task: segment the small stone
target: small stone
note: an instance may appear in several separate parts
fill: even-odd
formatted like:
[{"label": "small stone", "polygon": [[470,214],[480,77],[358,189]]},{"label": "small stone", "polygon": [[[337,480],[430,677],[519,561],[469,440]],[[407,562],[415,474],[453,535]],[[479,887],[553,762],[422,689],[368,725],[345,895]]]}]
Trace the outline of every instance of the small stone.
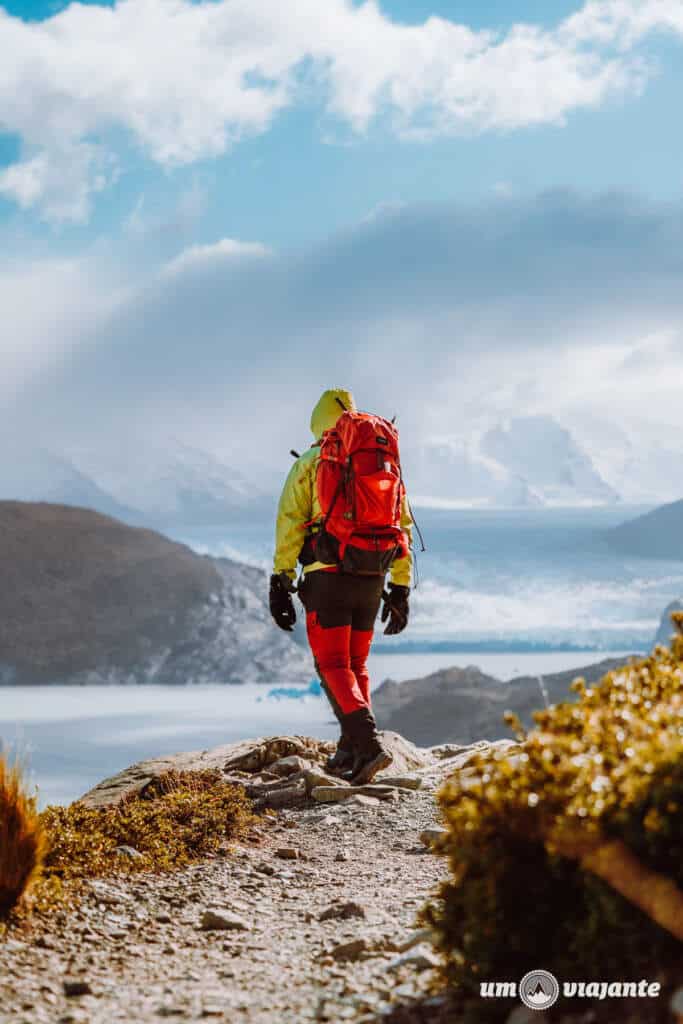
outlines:
[{"label": "small stone", "polygon": [[319,915],[318,920],[322,922],[328,920],[337,919],[346,920],[354,918],[366,918],[366,913],[365,908],[360,904],[354,901],[349,901],[341,904],[333,904],[325,910]]},{"label": "small stone", "polygon": [[514,1008],[506,1019],[506,1024],[536,1024],[537,1016],[538,1011],[529,1009],[524,1006],[518,1006]]},{"label": "small stone", "polygon": [[155,915],[154,919],[157,923],[164,924],[169,924],[173,921],[171,915],[166,912],[160,912]]},{"label": "small stone", "polygon": [[315,768],[305,770],[304,777],[307,793],[310,795],[315,788],[322,787],[345,787],[349,785],[343,780],[328,775],[324,772]]},{"label": "small stone", "polygon": [[131,860],[144,860],[144,855],[134,848],[128,845],[122,845],[116,847],[113,852],[118,855],[125,857]]},{"label": "small stone", "polygon": [[675,990],[671,998],[670,1004],[670,1008],[674,1014],[678,1015],[683,1020],[683,986],[682,986]]},{"label": "small stone", "polygon": [[64,995],[70,998],[87,995],[93,993],[87,980],[80,978],[65,978],[63,981],[63,987]]},{"label": "small stone", "polygon": [[362,953],[367,949],[367,942],[363,937],[342,943],[336,946],[330,951],[329,955],[337,962],[357,960]]},{"label": "small stone", "polygon": [[404,953],[418,945],[423,943],[432,941],[433,937],[433,933],[431,929],[426,928],[417,930],[412,933],[402,942],[397,947],[399,952]]},{"label": "small stone", "polygon": [[419,971],[438,967],[440,963],[439,959],[427,945],[417,946],[413,951],[412,951],[394,959],[388,966],[386,970],[393,971],[405,966],[410,966]]},{"label": "small stone", "polygon": [[288,776],[305,770],[310,767],[310,763],[297,755],[292,755],[281,758],[268,766],[268,772],[280,777]]},{"label": "small stone", "polygon": [[317,786],[310,792],[313,799],[322,803],[338,803],[354,795],[363,795],[383,799],[389,798],[395,791],[391,786],[369,784],[362,786],[357,786],[335,785]]},{"label": "small stone", "polygon": [[345,850],[341,850],[337,852],[335,857],[335,861],[340,862],[347,862],[350,858],[349,852]]},{"label": "small stone", "polygon": [[383,775],[377,779],[381,783],[402,789],[411,790],[418,790],[422,788],[423,784],[423,779],[419,776],[398,776],[392,777]]},{"label": "small stone", "polygon": [[[97,880],[90,881],[90,888],[93,893],[99,902],[109,906],[113,906],[121,902],[127,902],[132,901],[133,897],[129,893],[125,893],[104,882]],[[60,921],[57,917],[55,919],[58,924],[65,924],[64,920]]]},{"label": "small stone", "polygon": [[223,930],[248,931],[251,926],[245,919],[229,912],[219,912],[212,910],[207,910],[203,912],[200,921],[200,929],[204,931]]},{"label": "small stone", "polygon": [[419,838],[423,845],[433,852],[439,852],[439,846],[442,840],[448,835],[448,831],[443,828],[429,828],[421,831]]},{"label": "small stone", "polygon": [[270,876],[273,876],[277,874],[277,870],[271,863],[265,862],[259,862],[254,865],[254,871]]},{"label": "small stone", "polygon": [[276,849],[275,856],[284,860],[295,860],[300,858],[300,850],[295,847],[283,847]]}]

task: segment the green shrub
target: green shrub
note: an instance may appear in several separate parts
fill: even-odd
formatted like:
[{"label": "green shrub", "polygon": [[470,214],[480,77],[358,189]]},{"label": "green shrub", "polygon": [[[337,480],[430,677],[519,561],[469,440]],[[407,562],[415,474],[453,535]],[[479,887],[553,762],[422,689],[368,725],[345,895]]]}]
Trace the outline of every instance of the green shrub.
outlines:
[{"label": "green shrub", "polygon": [[[607,675],[598,686],[588,687],[579,679],[572,685],[579,695],[577,703],[566,702],[535,714],[535,726],[525,737],[513,716],[508,716],[522,744],[516,751],[478,754],[472,769],[448,780],[438,797],[449,831],[443,845],[452,874],[422,916],[436,931],[448,985],[465,997],[478,997],[480,981],[517,980],[530,969],[545,967],[563,980],[638,980],[644,977],[683,981],[680,940],[683,934],[683,639],[680,635],[669,650],[659,647],[652,656]],[[494,1020],[494,1008],[488,1002],[485,1019]]]}]

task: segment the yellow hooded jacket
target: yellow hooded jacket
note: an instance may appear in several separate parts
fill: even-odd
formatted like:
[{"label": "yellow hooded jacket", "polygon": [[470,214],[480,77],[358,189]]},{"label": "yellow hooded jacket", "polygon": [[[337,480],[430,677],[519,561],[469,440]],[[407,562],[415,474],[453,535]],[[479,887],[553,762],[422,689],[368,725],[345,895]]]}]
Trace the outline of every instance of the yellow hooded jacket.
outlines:
[{"label": "yellow hooded jacket", "polygon": [[[279,503],[277,516],[274,573],[286,572],[293,581],[296,577],[296,567],[298,558],[306,537],[306,523],[321,517],[321,511],[317,496],[316,473],[320,449],[320,440],[325,430],[332,429],[343,412],[340,402],[346,410],[356,410],[353,394],[343,389],[331,389],[324,392],[313,411],[311,418],[311,430],[316,440],[313,446],[296,460],[287,476]],[[390,569],[391,581],[396,584],[411,586],[412,555],[409,551],[407,556],[396,560]],[[405,496],[401,511],[401,526],[406,532],[412,547],[412,521]],[[314,562],[304,567],[305,573],[330,567],[324,563]]]}]

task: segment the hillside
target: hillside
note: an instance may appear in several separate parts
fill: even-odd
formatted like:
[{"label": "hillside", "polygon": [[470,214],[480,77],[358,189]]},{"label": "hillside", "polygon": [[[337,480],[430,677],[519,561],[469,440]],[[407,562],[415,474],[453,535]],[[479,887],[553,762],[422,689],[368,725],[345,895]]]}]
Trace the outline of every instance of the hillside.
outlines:
[{"label": "hillside", "polygon": [[662,506],[612,529],[606,535],[608,543],[616,550],[631,556],[683,560],[683,499]]},{"label": "hillside", "polygon": [[150,530],[135,528],[90,510],[59,505],[0,502],[0,562],[3,568],[3,585],[0,595],[0,679],[6,683],[27,684],[61,682],[153,682],[157,683],[271,681],[285,671],[303,682],[310,679],[310,667],[302,649],[272,627],[265,602],[266,580],[262,571],[224,559],[209,559]]},{"label": "hillside", "polygon": [[[428,676],[397,683],[391,680],[384,681],[372,695],[378,722],[382,728],[399,731],[413,742],[423,745],[446,743],[468,744],[484,739],[491,740],[510,737],[510,731],[503,721],[504,712],[511,709],[528,726],[532,724],[532,712],[545,706],[538,677],[524,676],[505,682],[483,673],[477,667],[469,666],[464,668],[455,667],[438,671]],[[577,669],[544,676],[543,681],[549,704],[574,698],[569,685],[578,676],[583,676],[589,683],[599,680],[605,673],[623,662],[607,659],[601,662]]]}]

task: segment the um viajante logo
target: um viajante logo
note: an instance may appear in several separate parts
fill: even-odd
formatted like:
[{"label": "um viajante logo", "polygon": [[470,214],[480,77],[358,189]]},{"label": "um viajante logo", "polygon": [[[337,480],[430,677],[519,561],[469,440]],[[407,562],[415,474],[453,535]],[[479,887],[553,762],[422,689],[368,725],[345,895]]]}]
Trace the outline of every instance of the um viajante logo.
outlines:
[{"label": "um viajante logo", "polygon": [[604,981],[584,982],[580,981],[564,982],[562,987],[555,976],[547,970],[537,969],[526,973],[519,983],[503,981],[482,982],[480,986],[480,995],[484,998],[519,998],[524,1005],[533,1010],[545,1010],[553,1006],[561,994],[569,999],[584,998],[599,1001],[616,998],[658,998],[662,984],[643,979],[638,982]]},{"label": "um viajante logo", "polygon": [[544,970],[532,970],[523,977],[519,985],[519,996],[521,1000],[528,1008],[536,1010],[546,1010],[556,1002],[560,992],[559,983],[553,974]]}]

